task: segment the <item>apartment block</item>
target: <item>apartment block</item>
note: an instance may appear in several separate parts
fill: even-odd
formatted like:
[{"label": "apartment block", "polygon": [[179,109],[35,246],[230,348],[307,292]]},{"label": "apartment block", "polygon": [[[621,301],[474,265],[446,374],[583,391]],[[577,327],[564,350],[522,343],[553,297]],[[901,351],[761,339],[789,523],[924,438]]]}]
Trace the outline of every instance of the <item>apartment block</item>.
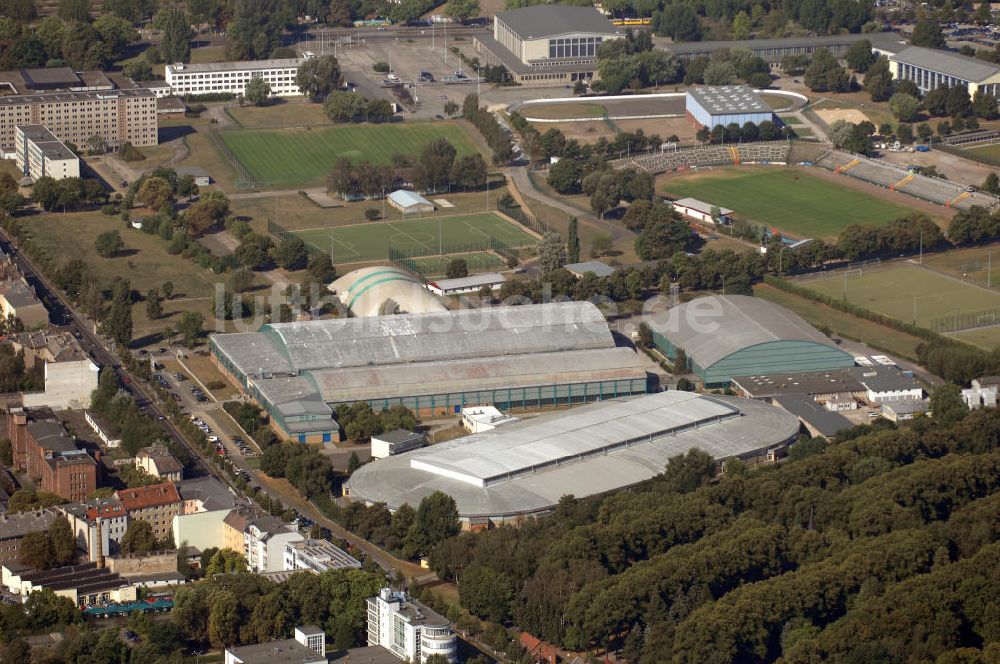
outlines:
[{"label": "apartment block", "polygon": [[382,646],[399,659],[417,664],[423,664],[432,655],[442,655],[450,662],[457,662],[457,640],[450,621],[418,602],[409,598],[405,593],[383,588],[378,596],[367,599],[367,646]]},{"label": "apartment block", "polygon": [[152,146],[158,143],[158,118],[156,96],[146,89],[118,89],[106,91],[76,92],[53,92],[0,96],[0,146],[13,148],[16,143],[16,128],[20,125],[41,125],[48,129],[58,140],[83,145],[91,136],[98,135],[113,146],[127,141],[136,146]]},{"label": "apartment block", "polygon": [[46,176],[59,180],[72,177],[80,177],[80,160],[64,143],[56,138],[46,127],[39,125],[18,125],[15,129],[15,141],[16,163],[19,171],[33,180]]},{"label": "apartment block", "polygon": [[14,408],[7,414],[7,436],[12,442],[15,469],[23,470],[37,483],[40,490],[56,494],[69,501],[82,501],[97,488],[97,463],[85,450],[78,448],[74,437],[69,434],[51,410],[45,409],[30,410],[22,408]]},{"label": "apartment block", "polygon": [[181,513],[182,501],[174,484],[168,482],[134,488],[120,490],[115,493],[123,504],[130,520],[135,519],[143,520],[150,524],[157,539],[172,538],[172,525],[174,517]]}]

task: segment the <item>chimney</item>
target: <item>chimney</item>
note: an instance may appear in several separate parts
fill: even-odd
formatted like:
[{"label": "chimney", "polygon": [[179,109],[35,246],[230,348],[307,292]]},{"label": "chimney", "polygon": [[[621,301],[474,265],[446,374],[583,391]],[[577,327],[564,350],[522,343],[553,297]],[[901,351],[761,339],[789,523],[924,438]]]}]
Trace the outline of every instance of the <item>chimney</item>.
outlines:
[{"label": "chimney", "polygon": [[99,516],[95,519],[96,525],[96,530],[95,541],[92,548],[94,549],[96,561],[96,569],[103,569],[105,566],[105,559],[103,549],[103,540],[102,521]]}]

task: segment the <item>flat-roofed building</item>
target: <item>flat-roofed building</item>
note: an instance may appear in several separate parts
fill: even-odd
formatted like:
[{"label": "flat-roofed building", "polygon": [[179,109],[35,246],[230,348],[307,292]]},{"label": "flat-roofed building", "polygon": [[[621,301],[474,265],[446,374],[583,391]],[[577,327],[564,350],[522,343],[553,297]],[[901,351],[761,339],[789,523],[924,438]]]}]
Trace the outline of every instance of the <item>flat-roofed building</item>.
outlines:
[{"label": "flat-roofed building", "polygon": [[314,539],[306,539],[286,543],[284,555],[284,570],[309,570],[318,574],[331,569],[361,569],[361,563],[346,552],[326,540]]},{"label": "flat-roofed building", "polygon": [[942,86],[953,87],[957,85],[967,88],[970,99],[978,91],[1000,97],[1000,64],[994,63],[944,50],[910,46],[889,57],[890,70],[896,80],[911,80],[923,94]]},{"label": "flat-roofed building", "polygon": [[905,421],[914,419],[917,415],[924,414],[929,411],[929,402],[921,398],[897,398],[895,399],[888,399],[881,402],[881,411],[884,417],[894,422]]},{"label": "flat-roofed building", "polygon": [[422,664],[433,655],[441,655],[449,662],[458,662],[457,641],[451,622],[428,607],[408,597],[405,593],[383,588],[378,596],[367,599],[367,646],[382,646],[399,659],[416,664]]},{"label": "flat-roofed building", "polygon": [[40,125],[45,127],[59,140],[82,145],[94,135],[100,136],[114,148],[127,141],[137,147],[158,145],[158,120],[156,98],[151,91],[140,89],[116,89],[102,92],[57,92],[0,96],[0,146],[14,148],[16,141],[16,126],[21,125]]},{"label": "flat-roofed building", "polygon": [[16,164],[20,172],[35,181],[44,176],[59,180],[71,177],[80,177],[80,160],[63,142],[58,139],[46,128],[40,125],[18,125],[15,129]]},{"label": "flat-roofed building", "polygon": [[758,126],[762,122],[774,120],[774,113],[770,106],[764,102],[758,93],[746,85],[696,86],[686,91],[686,116],[698,126],[712,128],[721,125],[737,124],[741,127],[748,122]]},{"label": "flat-roofed building", "polygon": [[490,432],[475,434],[366,464],[353,473],[344,488],[350,499],[371,504],[382,502],[393,511],[405,503],[413,505],[437,490],[454,497],[464,527],[475,528],[549,512],[565,494],[584,497],[622,489],[649,479],[662,471],[670,457],[697,447],[720,461],[734,456],[751,464],[771,460],[797,435],[799,424],[794,416],[759,401],[671,390],[629,399],[611,399],[507,425]]},{"label": "flat-roofed building", "polygon": [[427,288],[436,295],[456,295],[472,293],[478,293],[485,287],[491,291],[498,290],[506,280],[502,274],[495,272],[490,272],[449,279],[441,279],[427,283]]},{"label": "flat-roofed building", "polygon": [[[712,226],[719,224],[727,224],[731,221],[730,216],[735,212],[731,209],[718,206],[689,197],[676,200],[671,202],[673,209],[683,215]],[[713,216],[713,210],[717,212],[717,216]]]},{"label": "flat-roofed building", "polygon": [[190,63],[169,64],[165,66],[165,80],[173,95],[193,95],[226,93],[236,95],[243,95],[248,82],[255,78],[262,78],[270,84],[272,96],[294,96],[302,94],[295,80],[299,66],[304,62],[306,58],[290,58],[253,61],[241,61],[194,64]]},{"label": "flat-roofed building", "polygon": [[0,281],[0,315],[5,322],[11,318],[17,318],[26,330],[48,325],[49,321],[48,311],[36,294],[34,290],[22,276],[14,279]]},{"label": "flat-roofed building", "polygon": [[[236,504],[236,498],[231,489],[214,477],[206,476],[177,482],[175,486],[182,501],[180,513],[173,518],[172,525],[173,538],[176,543],[185,542],[201,550],[212,548],[227,548],[225,520]],[[244,544],[241,534],[236,551],[242,552]]]},{"label": "flat-roofed building", "polygon": [[218,366],[265,408],[283,433],[302,442],[327,442],[340,432],[332,416],[335,405],[365,401],[378,411],[399,403],[422,415],[458,415],[465,405],[494,405],[507,409],[542,408],[645,393],[648,387],[644,365],[633,348],[618,345],[601,311],[590,302],[562,302],[545,304],[270,324],[253,333],[219,334],[211,336],[211,352]]},{"label": "flat-roofed building", "polygon": [[113,602],[123,602],[134,601],[137,595],[137,587],[115,572],[94,562],[85,563],[41,571],[10,563],[2,565],[2,581],[7,590],[21,598],[24,603],[32,592],[49,588],[58,596],[69,598],[76,606],[91,606]]},{"label": "flat-roofed building", "polygon": [[608,277],[615,273],[615,268],[603,262],[595,260],[591,260],[575,263],[568,263],[562,267],[578,278],[582,278],[588,273],[592,273],[598,277]]},{"label": "flat-roofed building", "polygon": [[485,50],[496,61],[505,65],[518,83],[546,83],[593,79],[597,70],[597,50],[603,42],[623,37],[626,28],[614,26],[609,19],[591,6],[586,7],[552,4],[543,4],[495,13],[492,36],[475,36],[475,44],[480,51]]},{"label": "flat-roofed building", "polygon": [[479,433],[492,430],[498,427],[518,422],[519,418],[506,414],[492,406],[475,406],[462,409],[462,426],[471,433]]},{"label": "flat-roofed building", "polygon": [[271,572],[284,570],[285,546],[289,543],[303,540],[302,535],[280,519],[272,516],[263,516],[251,520],[245,530],[245,553],[249,570],[255,572]]},{"label": "flat-roofed building", "polygon": [[851,374],[866,388],[866,400],[870,403],[878,403],[893,399],[922,399],[924,391],[911,374],[900,370],[894,366],[879,366],[875,367],[857,367],[850,369]]},{"label": "flat-roofed building", "polygon": [[14,467],[24,471],[37,482],[40,489],[60,496],[69,501],[83,501],[97,488],[97,464],[85,450],[78,448],[75,438],[67,432],[62,423],[49,408],[34,409],[14,408],[7,415],[8,437],[12,442],[14,461]]},{"label": "flat-roofed building", "polygon": [[779,406],[798,418],[809,435],[827,438],[835,436],[838,432],[852,427],[853,425],[847,418],[837,412],[830,411],[807,394],[786,393],[773,397],[773,403]]},{"label": "flat-roofed building", "polygon": [[773,66],[780,65],[782,58],[787,55],[811,55],[821,48],[838,57],[843,57],[851,46],[861,40],[871,41],[873,51],[882,55],[889,55],[907,47],[905,38],[897,32],[824,35],[766,39],[699,41],[663,44],[663,48],[686,60],[699,57],[709,57],[718,50],[746,50],[760,57]]},{"label": "flat-roofed building", "polygon": [[786,394],[806,394],[821,401],[842,398],[865,398],[867,390],[851,372],[849,368],[825,371],[771,373],[732,377],[732,386],[739,396],[756,399],[769,399]]},{"label": "flat-roofed building", "polygon": [[313,625],[295,627],[294,638],[228,648],[224,652],[224,664],[327,664],[325,634],[321,628]]},{"label": "flat-roofed building", "polygon": [[45,382],[44,392],[26,392],[23,397],[23,405],[28,408],[46,406],[57,409],[85,409],[90,407],[92,393],[98,386],[99,368],[70,332],[41,329],[35,331],[20,333],[11,340],[13,348],[24,353],[26,363],[43,371]]},{"label": "flat-roofed building", "polygon": [[423,447],[426,442],[423,434],[402,429],[397,429],[377,435],[371,436],[371,458],[383,458]]}]

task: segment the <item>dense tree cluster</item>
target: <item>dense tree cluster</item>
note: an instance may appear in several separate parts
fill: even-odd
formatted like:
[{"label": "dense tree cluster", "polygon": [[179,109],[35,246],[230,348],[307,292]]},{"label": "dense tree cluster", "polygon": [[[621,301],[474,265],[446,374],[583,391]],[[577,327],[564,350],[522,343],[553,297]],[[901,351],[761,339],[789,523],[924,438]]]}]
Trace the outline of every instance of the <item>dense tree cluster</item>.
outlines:
[{"label": "dense tree cluster", "polygon": [[967,210],[959,211],[952,219],[948,228],[948,239],[956,245],[967,245],[980,244],[995,241],[1000,238],[1000,211],[995,211],[991,214],[988,210],[980,206],[974,206]]},{"label": "dense tree cluster", "polygon": [[[796,444],[788,463],[751,470],[733,463],[719,483],[709,483],[715,469],[712,461],[698,451],[672,459],[662,475],[629,492],[588,500],[562,499],[553,516],[513,528],[458,535],[432,550],[430,563],[440,576],[458,579],[463,604],[482,618],[513,621],[527,631],[570,648],[624,648],[629,662],[771,661],[781,656],[791,661],[907,661],[940,657],[964,648],[973,662],[999,647],[989,604],[1000,591],[998,532],[1000,411],[965,413],[951,426],[920,420],[903,430],[886,423],[861,427],[828,444],[811,439]],[[951,599],[942,603],[932,591]]]},{"label": "dense tree cluster", "polygon": [[435,492],[422,499],[416,509],[405,503],[392,513],[382,502],[369,506],[352,501],[343,511],[342,518],[344,525],[354,533],[403,558],[414,559],[425,555],[437,545],[460,532],[460,524],[456,504],[452,498],[440,492]]},{"label": "dense tree cluster", "polygon": [[336,408],[336,419],[348,439],[358,441],[366,439],[384,432],[396,429],[414,430],[418,424],[418,420],[412,411],[401,405],[397,404],[376,413],[367,402],[356,402],[352,404],[344,404]]},{"label": "dense tree cluster", "polygon": [[124,54],[126,47],[138,37],[131,21],[114,14],[107,13],[94,20],[90,17],[89,2],[73,2],[63,0],[74,7],[37,21],[33,3],[25,0],[9,0],[0,5],[0,31],[2,38],[0,49],[0,68],[9,69],[67,65],[76,69],[104,69]]},{"label": "dense tree cluster", "polygon": [[767,88],[770,84],[770,65],[762,58],[755,55],[748,49],[718,49],[709,57],[701,56],[682,62],[684,84],[726,85],[742,81],[755,88]]},{"label": "dense tree cluster", "polygon": [[628,31],[625,39],[610,40],[601,44],[597,53],[600,82],[594,82],[593,86],[600,87],[612,94],[617,94],[626,87],[637,89],[653,85],[678,82],[683,78],[681,61],[673,54],[662,49],[654,50],[650,32],[641,32],[636,35]]},{"label": "dense tree cluster", "polygon": [[508,133],[500,124],[492,113],[479,105],[478,95],[470,94],[465,97],[462,106],[462,116],[476,127],[493,152],[492,162],[496,165],[505,165],[513,158],[513,149],[511,143],[511,138]]}]

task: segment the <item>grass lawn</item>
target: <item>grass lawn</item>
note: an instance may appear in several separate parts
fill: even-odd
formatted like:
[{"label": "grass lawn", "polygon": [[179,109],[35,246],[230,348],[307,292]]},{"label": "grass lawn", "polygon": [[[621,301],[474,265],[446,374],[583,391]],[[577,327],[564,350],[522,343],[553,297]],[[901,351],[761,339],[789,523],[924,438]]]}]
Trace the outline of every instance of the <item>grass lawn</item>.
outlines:
[{"label": "grass lawn", "polygon": [[402,249],[417,249],[425,252],[424,257],[438,254],[440,245],[448,253],[448,245],[466,245],[477,241],[495,238],[514,247],[527,246],[537,242],[533,237],[513,224],[491,213],[481,212],[449,217],[442,216],[402,221],[376,222],[331,228],[320,228],[296,231],[296,235],[302,238],[311,249],[330,254],[334,264],[367,262],[387,259],[389,245]]},{"label": "grass lawn", "polygon": [[814,326],[831,330],[834,334],[885,349],[893,354],[916,360],[916,348],[923,341],[919,338],[840,311],[828,306],[791,293],[786,292],[765,284],[759,284],[753,288],[755,295],[788,308]]},{"label": "grass lawn", "polygon": [[989,327],[973,329],[964,331],[950,335],[958,339],[987,350],[992,350],[1000,346],[1000,326]]},{"label": "grass lawn", "polygon": [[205,46],[192,49],[190,55],[190,63],[195,64],[222,62],[227,60],[224,46]]},{"label": "grass lawn", "polygon": [[994,144],[980,146],[968,149],[977,155],[991,157],[998,159],[1000,159],[1000,143],[992,143]]},{"label": "grass lawn", "polygon": [[[201,268],[188,259],[170,254],[166,251],[166,243],[158,237],[125,227],[118,217],[109,217],[98,212],[82,212],[76,213],[39,215],[25,220],[32,230],[32,240],[47,248],[50,255],[57,257],[57,265],[72,257],[79,257],[85,261],[98,282],[108,288],[116,275],[128,279],[133,289],[141,294],[170,280],[174,286],[174,293],[171,299],[163,303],[164,316],[157,320],[148,320],[144,302],[137,303],[133,309],[134,331],[133,338],[138,340],[145,336],[156,333],[177,322],[184,311],[197,311],[204,315],[207,329],[215,323],[212,317],[212,299],[216,282],[223,282],[223,277]],[[98,234],[111,230],[120,231],[126,249],[114,258],[103,258],[97,254],[93,244]]]},{"label": "grass lawn", "polygon": [[[915,322],[928,328],[932,319],[944,317],[954,313],[973,312],[1000,307],[1000,293],[990,292],[976,286],[963,283],[959,280],[910,264],[898,264],[872,270],[866,270],[862,276],[849,276],[847,280],[847,298],[850,302],[906,322]],[[802,286],[832,297],[843,297],[844,281],[843,272],[824,279],[799,282]]]},{"label": "grass lawn", "polygon": [[0,160],[0,174],[6,173],[11,175],[15,180],[19,180],[23,175],[18,169],[15,160]]},{"label": "grass lawn", "polygon": [[523,114],[533,118],[552,119],[595,118],[603,118],[607,111],[601,104],[579,102],[581,103],[557,103],[541,105],[531,105],[522,110]]},{"label": "grass lawn", "polygon": [[726,169],[680,176],[666,176],[658,183],[661,189],[674,196],[691,197],[716,205],[733,209],[737,217],[783,231],[798,237],[833,238],[846,226],[857,223],[882,225],[908,213],[909,209],[819,178],[796,169]]},{"label": "grass lawn", "polygon": [[789,108],[796,102],[793,99],[779,95],[771,94],[767,94],[766,92],[761,94],[763,101],[774,110],[778,111]]},{"label": "grass lawn", "polygon": [[323,105],[309,102],[304,99],[283,99],[277,99],[264,107],[250,106],[241,107],[235,106],[226,108],[226,112],[236,123],[245,128],[271,128],[319,126],[332,124],[323,111]]},{"label": "grass lawn", "polygon": [[[992,245],[972,248],[951,250],[937,254],[925,255],[923,259],[925,265],[977,285],[984,286],[988,284],[995,289],[1000,288],[1000,245]],[[986,278],[988,268],[990,273],[990,279]]]},{"label": "grass lawn", "polygon": [[357,161],[365,159],[375,164],[387,164],[395,154],[417,156],[426,145],[439,138],[446,138],[454,145],[459,156],[477,153],[476,145],[463,127],[456,123],[402,123],[341,126],[315,130],[233,130],[220,132],[223,140],[258,182],[273,185],[296,186],[322,183],[336,161],[345,157]]}]

